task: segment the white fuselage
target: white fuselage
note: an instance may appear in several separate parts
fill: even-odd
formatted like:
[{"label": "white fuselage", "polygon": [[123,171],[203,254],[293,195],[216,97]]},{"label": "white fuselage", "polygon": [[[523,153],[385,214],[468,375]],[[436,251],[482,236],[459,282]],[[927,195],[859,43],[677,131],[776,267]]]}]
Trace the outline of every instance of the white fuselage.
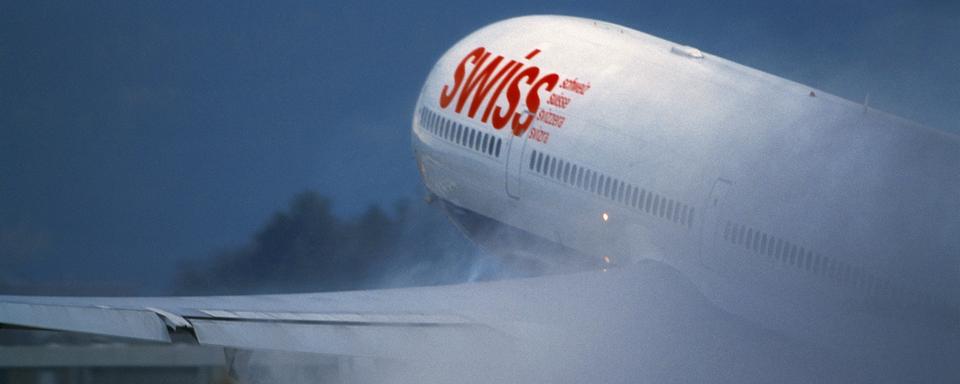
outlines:
[{"label": "white fuselage", "polygon": [[776,329],[828,338],[844,329],[826,330],[822,325],[841,309],[866,323],[909,312],[919,317],[910,322],[957,328],[960,235],[960,140],[810,88],[623,27],[592,20],[553,16],[514,18],[485,27],[460,41],[439,59],[424,85],[413,121],[413,146],[426,188],[446,203],[595,259],[599,266],[652,258],[679,269],[710,299],[727,310]]}]

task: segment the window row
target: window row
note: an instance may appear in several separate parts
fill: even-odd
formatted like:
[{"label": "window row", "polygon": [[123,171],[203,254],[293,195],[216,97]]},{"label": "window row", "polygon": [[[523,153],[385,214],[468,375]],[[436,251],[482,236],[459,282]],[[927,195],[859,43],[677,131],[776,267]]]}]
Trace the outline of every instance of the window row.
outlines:
[{"label": "window row", "polygon": [[838,260],[834,260],[804,247],[747,226],[727,221],[723,231],[723,239],[731,244],[743,247],[752,253],[768,257],[773,261],[800,269],[812,274],[825,277],[840,285],[847,285],[865,290],[872,295],[903,295],[900,289],[890,283],[860,269]]},{"label": "window row", "polygon": [[596,194],[616,202],[638,210],[691,228],[694,220],[694,208],[679,202],[588,168],[544,153],[540,151],[532,151],[529,160],[528,167],[531,171],[579,189]]},{"label": "window row", "polygon": [[420,121],[422,126],[429,132],[448,141],[474,150],[475,151],[496,157],[500,156],[502,145],[502,139],[495,136],[467,126],[444,117],[437,113],[425,107],[420,110]]}]

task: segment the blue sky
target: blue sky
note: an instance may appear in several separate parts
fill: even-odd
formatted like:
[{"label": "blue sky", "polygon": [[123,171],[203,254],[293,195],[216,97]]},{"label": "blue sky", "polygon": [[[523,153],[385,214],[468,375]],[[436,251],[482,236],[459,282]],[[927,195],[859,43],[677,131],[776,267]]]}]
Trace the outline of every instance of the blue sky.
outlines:
[{"label": "blue sky", "polygon": [[156,287],[165,283],[179,261],[203,258],[218,249],[239,244],[297,192],[313,188],[333,198],[338,214],[353,215],[373,202],[388,206],[398,198],[419,199],[419,182],[409,147],[409,123],[414,102],[427,72],[444,50],[473,30],[500,19],[527,14],[563,14],[607,20],[687,45],[858,101],[870,94],[870,105],[930,126],[960,134],[960,3],[953,1],[736,1],[603,2],[554,1],[416,2],[7,2],[0,4],[0,269],[6,278],[112,281]]}]

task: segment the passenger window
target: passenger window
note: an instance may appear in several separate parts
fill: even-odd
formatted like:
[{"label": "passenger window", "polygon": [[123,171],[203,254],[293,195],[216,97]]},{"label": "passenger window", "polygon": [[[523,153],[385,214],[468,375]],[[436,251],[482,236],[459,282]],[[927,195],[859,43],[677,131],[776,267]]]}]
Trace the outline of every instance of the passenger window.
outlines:
[{"label": "passenger window", "polygon": [[489,140],[489,135],[485,133],[483,133],[483,138],[480,147],[482,152],[489,152],[487,148],[488,148]]},{"label": "passenger window", "polygon": [[563,181],[564,183],[568,183],[570,174],[570,163],[568,162],[564,162]]},{"label": "passenger window", "polygon": [[533,151],[530,156],[529,169],[532,170],[534,169],[536,159],[537,155],[537,151]]},{"label": "passenger window", "polygon": [[550,164],[549,175],[551,178],[555,178],[556,176],[557,163],[557,159],[553,157],[550,157]]},{"label": "passenger window", "polygon": [[496,152],[496,156],[499,157],[501,150],[502,139],[500,138],[497,139]]},{"label": "passenger window", "polygon": [[765,254],[767,245],[768,238],[766,233],[762,233],[761,237],[760,248],[759,246],[759,251],[761,254]]}]

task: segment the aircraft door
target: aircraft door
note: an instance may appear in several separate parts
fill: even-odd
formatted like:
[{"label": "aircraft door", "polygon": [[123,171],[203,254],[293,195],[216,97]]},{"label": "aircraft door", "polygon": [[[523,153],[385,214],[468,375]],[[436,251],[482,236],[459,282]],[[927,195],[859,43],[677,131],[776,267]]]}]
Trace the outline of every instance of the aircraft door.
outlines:
[{"label": "aircraft door", "polygon": [[520,199],[520,189],[522,165],[522,161],[527,139],[525,134],[520,137],[510,134],[508,142],[509,142],[507,154],[506,169],[506,191],[507,195],[515,199]]},{"label": "aircraft door", "polygon": [[724,209],[725,197],[733,183],[725,179],[719,178],[715,180],[707,199],[703,207],[703,211],[701,215],[700,242],[700,261],[706,267],[713,269],[717,265],[713,261],[718,256],[716,240],[722,228],[721,215]]}]

